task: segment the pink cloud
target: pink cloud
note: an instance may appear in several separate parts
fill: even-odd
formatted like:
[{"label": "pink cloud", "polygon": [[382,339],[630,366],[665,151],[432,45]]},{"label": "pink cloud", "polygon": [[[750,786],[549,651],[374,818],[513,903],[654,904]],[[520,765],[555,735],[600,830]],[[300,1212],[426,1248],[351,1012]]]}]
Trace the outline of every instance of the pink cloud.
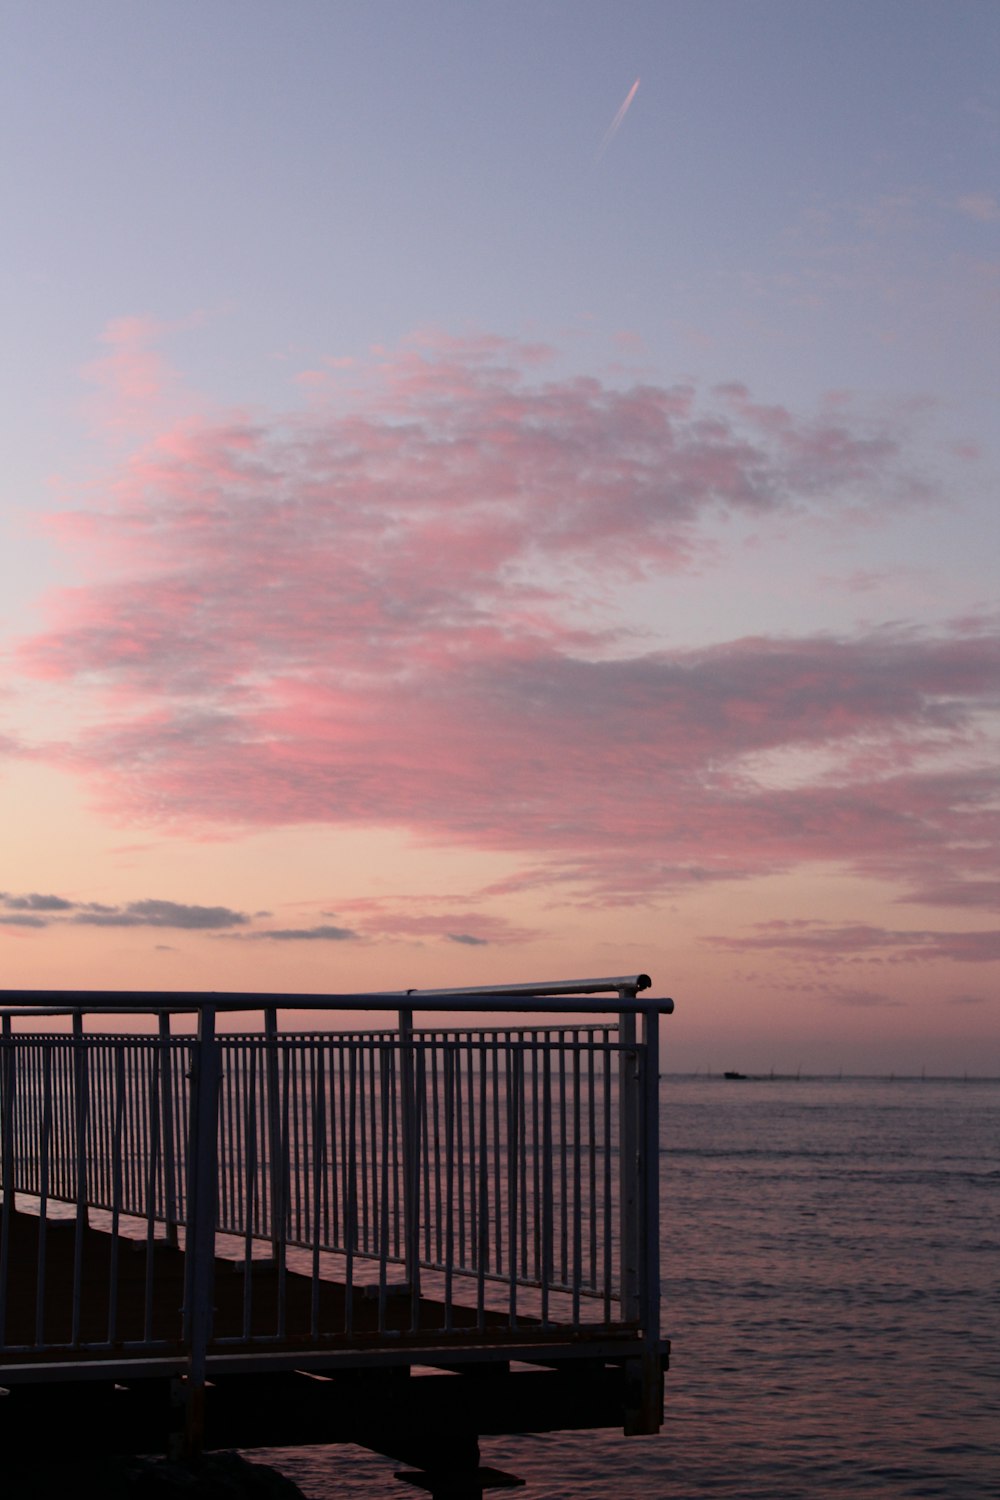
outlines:
[{"label": "pink cloud", "polygon": [[904,899],[908,902],[936,907],[966,907],[971,909],[980,908],[1000,912],[1000,879],[952,879],[933,882],[910,890]]},{"label": "pink cloud", "polygon": [[171,370],[156,347],[156,341],[164,327],[151,318],[130,316],[117,319],[108,324],[101,339],[105,351],[88,368],[86,373],[95,391],[89,409],[98,426],[112,436],[133,438],[146,432],[158,413],[162,416],[163,399],[174,382]]},{"label": "pink cloud", "polygon": [[965,194],[956,200],[958,208],[963,214],[984,224],[1000,222],[1000,203],[994,193],[987,191]]},{"label": "pink cloud", "polygon": [[[522,882],[579,888],[583,900],[628,900],[696,882],[738,880],[816,860],[881,876],[902,889],[968,892],[995,878],[998,772],[982,745],[984,715],[1000,699],[1000,628],[974,619],[934,633],[889,629],[842,637],[742,638],[701,650],[636,652],[628,636],[594,624],[590,602],[638,577],[662,576],[708,554],[710,524],[721,515],[857,509],[925,490],[906,476],[899,434],[837,403],[811,418],[755,401],[742,385],[725,387],[707,402],[690,386],[616,388],[589,377],[543,377],[552,352],[492,337],[453,340],[427,335],[397,353],[379,353],[375,370],[334,372],[328,405],[271,419],[233,415],[167,427],[111,475],[104,510],[57,524],[91,555],[95,581],[51,600],[51,629],[21,646],[26,671],[88,686],[90,726],[54,755],[92,779],[112,814],[196,831],[300,823],[404,826],[430,843],[459,843],[524,855]],[[760,759],[795,752],[807,766],[794,784],[770,785]],[[460,910],[433,920],[444,935],[490,935]]]},{"label": "pink cloud", "polygon": [[[595,662],[567,656],[540,642],[512,653],[508,641],[428,652],[382,674],[365,647],[345,678],[343,657],[328,668],[268,674],[260,688],[211,689],[199,713],[182,703],[183,672],[166,704],[109,719],[75,758],[80,767],[105,778],[111,802],[135,815],[227,824],[316,821],[405,824],[433,839],[592,860],[596,871],[621,858],[641,885],[785,868],[803,858],[833,860],[925,881],[951,848],[958,867],[981,876],[972,840],[995,824],[996,775],[896,769],[931,745],[968,733],[975,705],[994,691],[999,644],[994,641],[916,641],[876,637],[856,641],[738,642],[727,648]],[[749,755],[788,748],[827,749],[838,743],[853,761],[846,779],[826,776],[805,787],[773,789],[758,783],[743,763]]]},{"label": "pink cloud", "polygon": [[592,654],[602,641],[568,620],[597,588],[687,565],[710,549],[703,523],[721,514],[855,502],[859,484],[874,498],[905,488],[896,433],[849,427],[843,414],[806,419],[752,402],[742,387],[727,388],[720,406],[702,407],[693,388],[643,385],[621,390],[586,377],[539,381],[533,372],[549,351],[494,338],[431,341],[427,337],[379,363],[326,408],[275,419],[190,420],[165,430],[137,449],[110,479],[105,511],[64,515],[52,524],[78,552],[90,552],[109,581],[52,603],[53,630],[27,651],[35,671],[56,676],[96,673],[134,692],[238,683],[248,673],[309,669],[345,650],[353,668],[379,665],[401,652],[427,659],[489,649],[516,655],[533,639]]},{"label": "pink cloud", "polygon": [[[502,945],[529,941],[538,935],[534,929],[516,925],[497,915],[483,912],[471,906],[423,912],[401,910],[386,902],[368,902],[358,922],[359,928],[369,936],[381,938],[421,939],[426,938],[456,942],[471,946]],[[342,903],[345,910],[356,911],[361,903]]]},{"label": "pink cloud", "polygon": [[875,963],[945,959],[956,962],[983,963],[1000,961],[1000,931],[894,930],[863,923],[837,924],[814,921],[778,921],[758,924],[752,935],[715,937],[710,940],[715,946],[739,952],[769,950],[816,963],[838,964],[856,962],[859,957]]}]

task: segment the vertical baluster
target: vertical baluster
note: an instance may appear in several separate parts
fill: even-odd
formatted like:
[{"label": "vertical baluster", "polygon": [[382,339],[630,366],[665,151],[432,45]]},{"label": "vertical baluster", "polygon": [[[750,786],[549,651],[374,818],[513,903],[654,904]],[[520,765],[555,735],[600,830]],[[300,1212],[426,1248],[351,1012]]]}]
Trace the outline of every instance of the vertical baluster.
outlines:
[{"label": "vertical baluster", "polygon": [[611,1307],[613,1287],[612,1238],[613,1211],[611,1114],[612,1110],[612,1062],[615,1054],[609,1039],[605,1043],[603,1054],[603,1079],[602,1092],[603,1114],[603,1235],[604,1255],[603,1278],[604,1322],[608,1325],[611,1321]]},{"label": "vertical baluster", "polygon": [[362,1090],[358,1111],[359,1135],[359,1176],[360,1182],[359,1221],[357,1229],[357,1249],[367,1251],[368,1247],[367,1230],[369,1219],[369,1196],[367,1126],[369,1090],[367,1080],[367,1050],[364,1042],[359,1041],[355,1044],[358,1050],[358,1069]]},{"label": "vertical baluster", "polygon": [[433,1093],[434,1162],[435,1207],[433,1219],[435,1230],[435,1259],[438,1265],[442,1263],[444,1256],[441,1127],[441,1090],[444,1080],[444,1054],[439,1044],[439,1037],[435,1036],[432,1055],[433,1063],[432,1083]]},{"label": "vertical baluster", "polygon": [[258,1159],[257,1062],[258,1050],[254,1042],[250,1042],[243,1048],[244,1072],[243,1085],[246,1116],[245,1140],[246,1156],[243,1195],[244,1229],[243,1254],[244,1259],[243,1322],[243,1339],[249,1341],[252,1331],[253,1301],[253,1257],[254,1223],[258,1197]]},{"label": "vertical baluster", "polygon": [[331,1172],[335,1183],[333,1248],[342,1251],[346,1248],[347,1234],[346,1147],[348,1131],[347,1124],[347,1088],[346,1081],[347,1055],[343,1038],[339,1038],[336,1042],[337,1120],[338,1128],[334,1136],[335,1144],[331,1152]]},{"label": "vertical baluster", "polygon": [[224,1047],[222,1138],[223,1144],[224,1181],[228,1181],[228,1208],[223,1221],[224,1227],[237,1234],[241,1231],[246,1206],[241,1202],[242,1177],[241,1166],[245,1158],[243,1134],[243,1110],[240,1103],[240,1097],[244,1084],[241,1049],[237,1042],[230,1040]]},{"label": "vertical baluster", "polygon": [[125,1114],[125,1057],[123,1044],[119,1041],[114,1048],[115,1079],[114,1096],[114,1119],[112,1145],[111,1241],[109,1259],[108,1343],[113,1344],[118,1340],[118,1273],[120,1238],[119,1234],[123,1189],[123,1130]]},{"label": "vertical baluster", "polygon": [[419,1112],[417,1107],[412,1007],[401,1007],[398,1016],[400,1060],[403,1176],[403,1244],[404,1274],[411,1301],[411,1327],[415,1332],[419,1325],[420,1268],[419,1239],[419,1174],[420,1152]]},{"label": "vertical baluster", "polygon": [[465,1033],[465,1046],[464,1063],[465,1067],[468,1119],[468,1169],[469,1231],[468,1241],[463,1240],[463,1263],[468,1270],[476,1267],[477,1259],[479,1212],[478,1189],[478,1169],[480,1145],[478,1141],[476,1073],[477,1069],[478,1049],[474,1050],[474,1038],[471,1030]]},{"label": "vertical baluster", "polygon": [[315,1049],[311,1049],[313,1058],[312,1079],[312,1143],[313,1177],[312,1249],[310,1317],[310,1335],[315,1340],[319,1335],[320,1281],[320,1245],[319,1222],[321,1194],[326,1161],[324,1090],[324,1074],[316,1059]]},{"label": "vertical baluster", "polygon": [[91,1044],[88,1058],[89,1088],[87,1135],[87,1191],[89,1204],[93,1207],[106,1207],[110,1197],[109,1172],[109,1154],[106,1149],[107,1130],[104,1074],[106,1045],[95,1038]]},{"label": "vertical baluster", "polygon": [[540,1137],[540,1075],[543,1065],[544,1054],[539,1045],[540,1035],[536,1030],[532,1044],[532,1173],[533,1279],[541,1282],[543,1275],[543,1260],[542,1189],[541,1185],[542,1157]]},{"label": "vertical baluster", "polygon": [[[464,1055],[461,1042],[457,1033],[453,1056],[454,1063],[452,1083],[455,1112],[455,1129],[454,1136],[455,1166],[457,1173],[457,1260],[460,1268],[467,1268],[473,1257],[467,1253],[465,1231],[465,1170],[466,1156],[463,1119],[463,1065]],[[471,1142],[468,1157],[471,1165],[473,1152]],[[456,1245],[452,1242],[452,1255],[456,1256]]]},{"label": "vertical baluster", "polygon": [[266,1116],[266,1177],[269,1193],[271,1257],[276,1267],[283,1252],[283,1189],[281,1163],[282,1155],[280,1124],[278,1029],[277,1007],[268,1005],[264,1011],[264,1038],[267,1109]]},{"label": "vertical baluster", "polygon": [[572,1143],[573,1165],[573,1236],[572,1259],[572,1320],[575,1329],[580,1324],[580,1300],[582,1269],[582,1185],[581,1130],[581,1073],[580,1032],[575,1030],[571,1033],[573,1046],[572,1063],[573,1094],[572,1101],[573,1139]]},{"label": "vertical baluster", "polygon": [[19,1141],[24,1141],[26,1158],[23,1162],[23,1176],[18,1185],[26,1192],[35,1193],[38,1176],[38,1161],[33,1146],[40,1139],[36,1123],[36,1114],[40,1107],[40,1096],[37,1090],[33,1057],[34,1048],[26,1038],[22,1045],[21,1054],[23,1058],[25,1076],[23,1094],[24,1106],[20,1123]]},{"label": "vertical baluster", "polygon": [[[485,1327],[485,1279],[489,1266],[489,1162],[486,1144],[488,1113],[488,1061],[485,1042],[481,1042],[478,1047],[479,1139],[478,1204],[478,1238],[476,1244],[477,1292],[477,1327],[481,1332]],[[470,1095],[472,1090],[470,1078]]]},{"label": "vertical baluster", "polygon": [[300,1115],[303,1093],[301,1080],[302,1072],[302,1049],[297,1039],[288,1043],[289,1051],[292,1141],[291,1145],[292,1157],[290,1172],[292,1207],[293,1216],[289,1231],[290,1242],[297,1244],[303,1244],[302,1226],[302,1195],[303,1147]]},{"label": "vertical baluster", "polygon": [[122,1041],[125,1049],[126,1066],[125,1083],[126,1081],[125,1127],[124,1140],[128,1144],[124,1160],[124,1192],[123,1211],[130,1216],[134,1211],[135,1201],[137,1196],[134,1189],[134,1174],[140,1138],[140,1133],[136,1125],[134,1101],[134,1069],[131,1047],[127,1041]]},{"label": "vertical baluster", "polygon": [[52,1047],[47,1043],[42,1046],[42,1080],[43,1092],[41,1133],[39,1155],[39,1212],[36,1273],[35,1343],[39,1348],[44,1342],[45,1281],[47,1238],[47,1213],[49,1193],[50,1152],[52,1135]]},{"label": "vertical baluster", "polygon": [[170,1012],[163,1010],[158,1013],[159,1042],[161,1055],[162,1101],[163,1175],[164,1194],[163,1205],[166,1243],[171,1246],[177,1246],[177,1210],[174,1114],[174,1072],[170,1025]]},{"label": "vertical baluster", "polygon": [[453,1290],[455,1217],[454,1210],[455,1188],[455,1132],[456,1094],[455,1081],[457,1048],[446,1042],[444,1053],[445,1174],[445,1276],[444,1289],[445,1311],[445,1332],[453,1329]]},{"label": "vertical baluster", "polygon": [[588,1199],[589,1216],[588,1225],[589,1234],[588,1287],[593,1292],[597,1286],[597,1224],[598,1214],[597,1191],[597,1162],[595,1048],[598,1032],[590,1033],[587,1050],[587,1135],[589,1168]]},{"label": "vertical baluster", "polygon": [[392,1219],[391,1250],[394,1257],[398,1259],[402,1251],[401,1226],[403,1193],[400,1178],[400,1156],[399,1117],[401,1105],[399,1083],[402,1064],[400,1059],[397,1067],[397,1045],[390,1044],[389,1057],[389,1068],[391,1084],[388,1126],[391,1139],[391,1166],[389,1188],[392,1201]]},{"label": "vertical baluster", "polygon": [[322,1248],[329,1249],[331,1240],[331,1183],[335,1177],[335,1155],[336,1135],[334,1127],[334,1080],[331,1043],[327,1042],[318,1046],[321,1069],[324,1081],[324,1168],[322,1176]]},{"label": "vertical baluster", "polygon": [[507,1167],[507,1218],[509,1226],[508,1261],[508,1316],[511,1329],[517,1326],[518,1264],[518,1234],[520,1205],[518,1195],[524,1148],[521,1132],[524,1048],[519,1040],[508,1045],[506,1056],[507,1080],[506,1095],[507,1117],[506,1127]]},{"label": "vertical baluster", "polygon": [[135,1203],[136,1217],[145,1216],[148,1165],[152,1152],[150,1134],[151,1120],[149,1106],[149,1082],[147,1066],[147,1051],[143,1041],[136,1039],[132,1044],[136,1082],[137,1111],[141,1144],[137,1159],[137,1187]]},{"label": "vertical baluster", "polygon": [[390,1180],[390,1097],[392,1089],[392,1043],[384,1040],[379,1047],[380,1182],[381,1205],[377,1223],[378,1227],[378,1331],[384,1334],[386,1330],[387,1284],[387,1266],[390,1244],[390,1221],[389,1202]]},{"label": "vertical baluster", "polygon": [[382,1212],[380,1174],[379,1127],[380,1095],[377,1080],[381,1062],[379,1046],[370,1032],[368,1042],[369,1074],[367,1096],[370,1134],[369,1141],[370,1192],[371,1218],[367,1228],[365,1247],[368,1255],[378,1255],[380,1242],[379,1232],[380,1218]]},{"label": "vertical baluster", "polygon": [[76,1214],[73,1232],[73,1312],[70,1342],[75,1350],[79,1343],[79,1323],[82,1307],[82,1284],[84,1280],[84,1239],[87,1234],[87,1102],[88,1092],[87,1055],[85,1051],[84,1020],[80,1010],[73,1013],[73,1125],[75,1129],[74,1156],[76,1165]]},{"label": "vertical baluster", "polygon": [[220,1038],[219,1045],[222,1050],[222,1062],[220,1074],[219,1113],[218,1180],[218,1228],[225,1231],[231,1227],[232,1215],[232,1189],[231,1176],[233,1143],[231,1125],[233,1076],[234,1071],[227,1055],[225,1041]]},{"label": "vertical baluster", "polygon": [[345,1333],[350,1334],[353,1330],[354,1279],[354,1257],[357,1234],[357,1180],[356,1143],[358,1106],[357,1101],[357,1054],[353,1045],[349,1045],[349,1115],[346,1164],[345,1199],[346,1226],[345,1293]]},{"label": "vertical baluster", "polygon": [[[502,1142],[500,1128],[500,1074],[499,1070],[500,1034],[496,1032],[491,1035],[490,1049],[492,1084],[492,1146],[491,1157],[493,1170],[494,1188],[493,1214],[495,1243],[494,1250],[494,1270],[501,1274],[504,1268],[503,1249],[503,1237],[506,1218],[502,1200],[502,1190],[503,1174],[501,1157],[502,1153]],[[509,1048],[509,1040],[505,1038],[505,1055]]]},{"label": "vertical baluster", "polygon": [[62,1073],[64,1060],[63,1045],[58,1038],[49,1038],[50,1074],[51,1144],[49,1163],[49,1197],[56,1200],[66,1195],[61,1191],[62,1167],[67,1151],[64,1135],[64,1110],[63,1105],[64,1091]]},{"label": "vertical baluster", "polygon": [[568,1164],[567,1087],[566,1066],[566,1033],[561,1030],[557,1032],[559,1147],[559,1223],[560,1227],[558,1280],[565,1284],[569,1281],[568,1264],[569,1209]]},{"label": "vertical baluster", "polygon": [[541,1278],[541,1314],[543,1326],[549,1326],[549,1301],[550,1285],[553,1274],[553,1201],[552,1124],[551,1032],[546,1032],[543,1060],[542,1118],[542,1255]]},{"label": "vertical baluster", "polygon": [[[277,1148],[280,1152],[277,1179],[278,1197],[273,1210],[278,1228],[276,1267],[277,1291],[277,1312],[276,1333],[279,1338],[284,1338],[286,1331],[287,1301],[287,1246],[290,1234],[288,1218],[290,1165],[288,1157],[290,1096],[292,1091],[290,1076],[291,1057],[290,1042],[282,1043],[281,1062],[281,1114]],[[273,1044],[277,1049],[278,1043],[276,1036]]]},{"label": "vertical baluster", "polygon": [[16,1056],[11,1017],[4,1013],[0,1049],[2,1060],[2,1154],[3,1194],[2,1218],[0,1222],[0,1348],[5,1347],[8,1283],[10,1260],[10,1235],[13,1216],[16,1210],[15,1145],[16,1117]]},{"label": "vertical baluster", "polygon": [[143,1048],[149,1067],[150,1085],[147,1091],[149,1127],[149,1159],[147,1165],[146,1215],[146,1254],[144,1308],[144,1340],[151,1341],[153,1334],[154,1279],[156,1256],[155,1227],[156,1221],[156,1187],[159,1170],[161,1105],[160,1072],[161,1053],[158,1044],[153,1043]]},{"label": "vertical baluster", "polygon": [[[517,1167],[517,1188],[519,1192],[520,1214],[520,1275],[528,1281],[528,1060],[531,1056],[531,1038],[523,1031],[517,1033],[517,1139],[520,1145]],[[517,1274],[517,1262],[511,1262],[515,1278]]]},{"label": "vertical baluster", "polygon": [[170,1181],[173,1192],[173,1218],[174,1234],[170,1242],[175,1245],[179,1244],[180,1228],[186,1224],[186,1150],[187,1120],[186,1095],[188,1080],[187,1041],[182,1037],[173,1037],[170,1033],[171,1022],[169,1016],[165,1029],[169,1038],[168,1046],[170,1086],[169,1096],[172,1148],[171,1152],[172,1166]]},{"label": "vertical baluster", "polygon": [[[420,1174],[421,1154],[427,1128],[426,1105],[427,1101],[426,1056],[424,1047],[412,1049],[412,1078],[414,1094],[410,1111],[411,1148],[413,1160],[408,1180],[407,1257],[407,1274],[411,1303],[410,1331],[417,1333],[420,1324],[421,1278],[420,1243]],[[425,1173],[425,1191],[428,1184],[428,1177]]]}]

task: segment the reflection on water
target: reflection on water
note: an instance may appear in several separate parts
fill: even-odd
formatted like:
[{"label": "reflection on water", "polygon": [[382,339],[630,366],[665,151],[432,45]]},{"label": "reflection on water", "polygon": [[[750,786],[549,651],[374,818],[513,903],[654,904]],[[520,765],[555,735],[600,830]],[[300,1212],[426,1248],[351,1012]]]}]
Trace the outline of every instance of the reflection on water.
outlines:
[{"label": "reflection on water", "polygon": [[[1000,1249],[1000,1083],[931,1080],[752,1080],[736,1083],[702,1078],[663,1080],[663,1237],[666,1330],[674,1341],[665,1430],[658,1438],[628,1439],[611,1432],[519,1437],[483,1442],[484,1461],[527,1477],[529,1500],[642,1500],[703,1495],[808,1500],[836,1495],[994,1500],[1000,1464],[996,1286]],[[313,1500],[368,1500],[407,1492],[391,1477],[399,1465],[359,1449],[313,1448],[260,1454],[294,1479]]]}]

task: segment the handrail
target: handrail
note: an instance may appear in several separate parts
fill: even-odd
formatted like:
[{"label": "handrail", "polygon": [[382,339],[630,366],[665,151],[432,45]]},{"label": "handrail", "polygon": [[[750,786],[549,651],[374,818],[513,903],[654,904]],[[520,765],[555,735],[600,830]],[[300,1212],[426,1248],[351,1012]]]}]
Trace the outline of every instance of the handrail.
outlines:
[{"label": "handrail", "polygon": [[[14,1018],[68,1016],[83,1012],[89,1015],[122,1015],[197,1014],[207,1006],[219,1013],[233,1014],[275,1007],[285,1010],[348,1011],[376,1011],[393,1012],[405,1007],[426,1011],[476,1014],[489,1013],[519,1014],[532,1012],[556,1015],[673,1014],[674,1000],[666,997],[654,999],[622,998],[598,1002],[585,998],[575,1001],[558,998],[541,1005],[528,1000],[497,995],[498,1004],[483,996],[464,1001],[424,1001],[402,994],[391,1003],[389,995],[373,997],[377,1004],[360,997],[260,994],[199,995],[183,992],[183,1001],[171,1004],[168,992],[150,992],[148,1004],[113,1004],[103,996],[95,1003],[85,997],[88,992],[65,992],[68,997],[62,1005],[47,999],[34,1006],[24,1003],[7,1006],[0,990],[0,1015]],[[127,998],[134,1000],[133,991]]]},{"label": "handrail", "polygon": [[543,1010],[550,1014],[673,1013],[672,998],[639,998],[639,992],[652,986],[650,978],[644,974],[577,980],[475,987],[364,992],[337,994],[204,991],[0,989],[0,1014],[14,1017],[72,1015],[82,1009],[90,1014],[198,1013],[208,1007],[220,1014],[277,1007],[283,1010],[347,1011],[395,1011],[402,1007],[424,1011],[481,1013],[499,1010],[509,1013]]}]

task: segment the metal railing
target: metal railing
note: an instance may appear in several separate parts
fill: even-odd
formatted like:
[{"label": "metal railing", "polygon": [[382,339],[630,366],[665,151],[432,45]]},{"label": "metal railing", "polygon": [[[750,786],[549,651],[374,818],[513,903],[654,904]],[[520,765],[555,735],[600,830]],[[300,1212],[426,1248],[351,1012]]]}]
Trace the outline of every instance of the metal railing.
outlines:
[{"label": "metal railing", "polygon": [[[0,1366],[14,1370],[39,1359],[181,1359],[192,1390],[203,1385],[208,1362],[230,1352],[267,1359],[292,1349],[337,1352],[478,1342],[528,1346],[558,1338],[627,1338],[649,1351],[659,1342],[657,1020],[673,1003],[638,998],[646,976],[541,986],[330,997],[5,992],[0,1045]],[[291,1011],[387,1011],[397,1012],[394,1029],[307,1032],[280,1029]],[[85,1019],[110,1013],[155,1017],[156,1031],[110,1035],[85,1029]],[[22,1031],[24,1017],[71,1015],[71,1033]],[[220,1033],[221,1014],[257,1011],[259,1031]],[[468,1014],[530,1012],[532,1024],[472,1025]],[[464,1013],[462,1026],[414,1026],[416,1014]],[[175,1035],[172,1019],[193,1011],[198,1033]]]}]

